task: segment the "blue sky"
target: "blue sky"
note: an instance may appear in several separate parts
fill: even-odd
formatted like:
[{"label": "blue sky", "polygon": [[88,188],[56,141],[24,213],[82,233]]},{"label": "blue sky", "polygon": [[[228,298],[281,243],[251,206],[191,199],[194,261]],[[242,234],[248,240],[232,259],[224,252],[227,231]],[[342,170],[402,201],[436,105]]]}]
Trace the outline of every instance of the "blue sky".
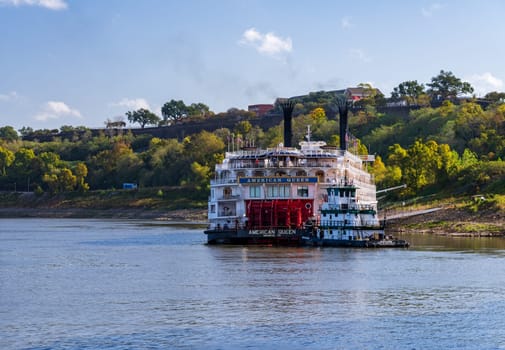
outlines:
[{"label": "blue sky", "polygon": [[159,115],[161,106],[171,99],[183,100],[187,104],[203,102],[217,113],[233,107],[246,109],[249,104],[272,103],[276,97],[289,97],[314,91],[339,89],[367,82],[380,89],[388,96],[394,87],[408,79],[427,84],[442,68],[471,83],[480,97],[490,91],[505,91],[505,44],[505,1],[363,1],[208,0],[137,0],[0,0],[0,126],[43,128],[58,128],[63,125],[103,127],[105,120],[123,116],[129,110],[148,108]]}]

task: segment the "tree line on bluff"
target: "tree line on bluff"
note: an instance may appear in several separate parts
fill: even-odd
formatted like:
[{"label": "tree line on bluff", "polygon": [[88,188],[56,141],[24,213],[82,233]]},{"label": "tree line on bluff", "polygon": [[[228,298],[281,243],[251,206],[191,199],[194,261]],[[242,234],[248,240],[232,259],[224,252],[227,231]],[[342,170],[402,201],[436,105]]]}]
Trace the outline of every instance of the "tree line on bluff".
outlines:
[{"label": "tree line on bluff", "polygon": [[[367,84],[360,84],[368,93],[359,103],[360,108],[350,114],[349,128],[353,135],[349,146],[351,151],[361,154],[376,153],[376,161],[369,166],[380,189],[405,183],[408,187],[394,195],[405,198],[429,192],[456,189],[465,193],[505,193],[505,165],[502,160],[505,155],[505,93],[494,92],[487,95],[489,103],[485,109],[474,99],[456,100],[460,95],[473,92],[473,88],[449,72],[441,71],[427,87],[414,81],[404,82],[394,89],[389,100],[418,107],[406,115],[391,113],[379,113],[377,109],[385,99]],[[177,186],[192,186],[197,190],[206,191],[216,163],[221,162],[227,149],[251,145],[273,147],[282,142],[282,123],[267,130],[254,126],[247,120],[242,120],[232,129],[219,129],[212,133],[204,131],[188,136],[181,140],[153,138],[150,134],[134,135],[130,132],[115,134],[101,133],[95,136],[83,127],[61,127],[67,131],[78,131],[68,138],[55,137],[49,142],[28,141],[21,139],[11,126],[0,127],[0,190],[47,192],[53,193],[118,188],[125,182],[135,182],[141,187]],[[325,141],[329,145],[339,146],[338,125],[334,104],[335,94],[316,91],[300,98],[296,102],[293,123],[293,145],[304,139],[307,125],[311,124],[312,138]],[[188,109],[183,102],[173,100],[164,104],[164,122],[175,123],[187,118],[204,118],[215,117],[204,104],[194,104]],[[126,114],[132,122],[150,124],[134,119],[135,110]],[[438,101],[438,107],[431,107],[431,101]],[[26,127],[21,134],[31,131]]]}]

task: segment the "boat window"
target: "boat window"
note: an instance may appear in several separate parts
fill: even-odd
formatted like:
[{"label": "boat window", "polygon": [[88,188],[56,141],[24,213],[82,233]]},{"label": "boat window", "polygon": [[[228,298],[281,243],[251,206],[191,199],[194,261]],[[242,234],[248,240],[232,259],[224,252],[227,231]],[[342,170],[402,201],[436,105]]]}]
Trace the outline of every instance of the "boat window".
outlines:
[{"label": "boat window", "polygon": [[260,198],[261,196],[261,186],[250,186],[249,189],[249,197],[252,198]]},{"label": "boat window", "polygon": [[232,194],[232,189],[229,187],[227,187],[223,189],[223,196],[226,200],[227,199],[231,198]]},{"label": "boat window", "polygon": [[324,182],[325,176],[325,175],[323,171],[318,171],[317,170],[316,175],[318,178],[318,182]]},{"label": "boat window", "polygon": [[275,185],[271,186],[267,186],[267,196],[271,198],[285,198],[290,197],[290,186],[288,185]]},{"label": "boat window", "polygon": [[297,189],[297,195],[300,197],[308,197],[309,195],[309,193],[308,186],[298,186]]}]

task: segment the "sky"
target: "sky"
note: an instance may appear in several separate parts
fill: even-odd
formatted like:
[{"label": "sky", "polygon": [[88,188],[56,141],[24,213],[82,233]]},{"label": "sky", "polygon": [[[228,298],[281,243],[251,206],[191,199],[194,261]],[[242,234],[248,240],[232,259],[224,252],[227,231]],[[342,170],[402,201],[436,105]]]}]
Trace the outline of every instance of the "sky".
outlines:
[{"label": "sky", "polygon": [[505,1],[497,0],[421,1],[261,0],[0,0],[0,126],[12,126],[17,130],[25,126],[35,129],[55,129],[65,125],[93,127],[104,127],[107,119],[125,118],[125,112],[145,108],[161,116],[161,106],[172,99],[183,100],[185,104],[204,102],[215,114],[233,108],[247,109],[250,104],[273,103],[276,98],[302,95],[313,91],[341,89],[368,82],[388,96],[400,82],[415,80],[425,85],[442,70],[449,71],[474,87],[477,97],[492,91],[505,91]]}]

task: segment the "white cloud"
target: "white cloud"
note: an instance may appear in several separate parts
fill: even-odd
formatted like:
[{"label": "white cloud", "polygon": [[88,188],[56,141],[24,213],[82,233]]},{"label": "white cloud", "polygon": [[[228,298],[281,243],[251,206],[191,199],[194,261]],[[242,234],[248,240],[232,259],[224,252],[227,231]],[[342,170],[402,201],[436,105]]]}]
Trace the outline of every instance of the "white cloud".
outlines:
[{"label": "white cloud", "polygon": [[120,102],[111,103],[110,105],[114,107],[124,107],[130,110],[134,110],[143,109],[151,110],[148,102],[143,98],[139,98],[133,99],[124,98],[119,101]]},{"label": "white cloud", "polygon": [[81,114],[78,110],[70,108],[68,105],[63,102],[57,101],[47,101],[43,107],[43,111],[35,116],[34,119],[40,121],[47,121],[53,119],[60,119],[66,117],[73,117],[82,118]]},{"label": "white cloud", "polygon": [[341,28],[345,29],[349,29],[349,28],[353,27],[353,23],[352,25],[351,20],[349,17],[343,17],[340,22]]},{"label": "white cloud", "polygon": [[68,7],[67,3],[63,0],[0,0],[0,5],[11,6],[37,6],[46,8],[52,10],[63,10]]},{"label": "white cloud", "polygon": [[254,28],[250,28],[243,33],[242,38],[239,43],[246,45],[252,46],[261,54],[275,57],[280,55],[284,53],[290,53],[292,50],[292,42],[291,38],[282,38],[270,32],[265,34],[260,33]]},{"label": "white cloud", "polygon": [[438,3],[434,3],[432,4],[431,4],[426,8],[423,7],[421,10],[422,15],[425,17],[430,17],[432,16],[441,9],[442,9],[443,5]]},{"label": "white cloud", "polygon": [[351,58],[356,59],[362,62],[367,63],[371,62],[373,60],[372,59],[363,49],[357,48],[353,48],[349,49],[349,54]]},{"label": "white cloud", "polygon": [[489,92],[494,91],[500,91],[504,86],[504,81],[494,76],[490,72],[486,72],[482,74],[475,74],[465,79],[467,81],[474,87],[474,93],[478,96],[484,95]]},{"label": "white cloud", "polygon": [[16,99],[20,97],[19,96],[16,91],[12,91],[6,94],[0,94],[0,101],[11,101]]}]

